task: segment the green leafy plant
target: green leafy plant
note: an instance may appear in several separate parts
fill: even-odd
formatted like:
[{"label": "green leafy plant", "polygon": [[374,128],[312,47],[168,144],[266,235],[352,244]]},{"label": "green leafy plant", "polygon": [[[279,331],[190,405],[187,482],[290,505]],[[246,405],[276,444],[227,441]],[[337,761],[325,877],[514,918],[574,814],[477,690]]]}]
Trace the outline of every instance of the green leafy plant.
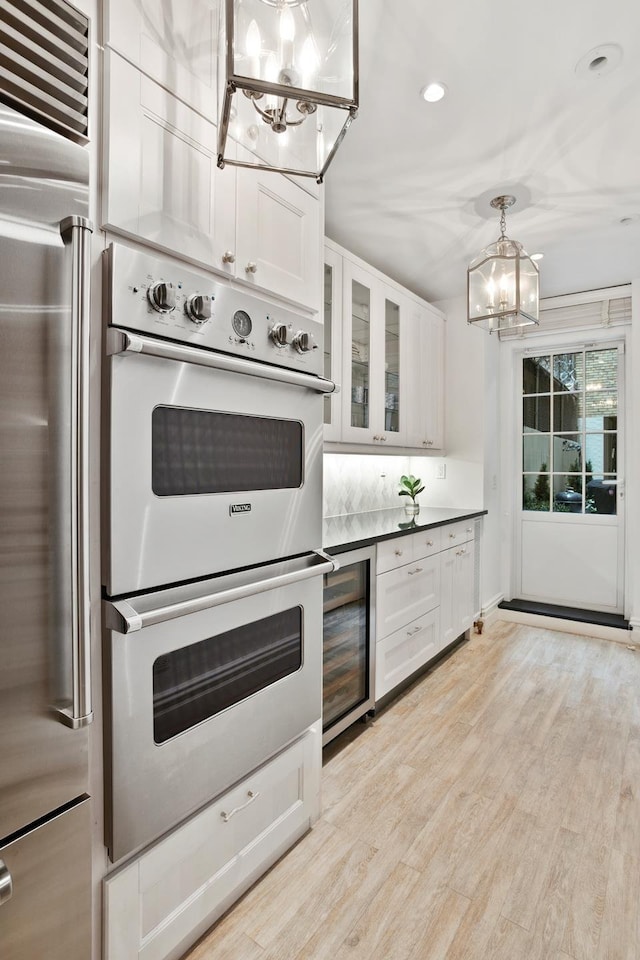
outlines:
[{"label": "green leafy plant", "polygon": [[421,493],[425,488],[421,480],[413,475],[402,475],[400,482],[399,496],[408,496],[415,503],[417,495]]}]

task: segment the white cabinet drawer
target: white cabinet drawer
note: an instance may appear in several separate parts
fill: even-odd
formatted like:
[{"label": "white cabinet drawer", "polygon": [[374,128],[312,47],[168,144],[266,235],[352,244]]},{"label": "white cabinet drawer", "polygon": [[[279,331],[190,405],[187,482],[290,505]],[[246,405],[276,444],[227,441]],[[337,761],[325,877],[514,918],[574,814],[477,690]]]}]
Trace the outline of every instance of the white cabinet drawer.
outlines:
[{"label": "white cabinet drawer", "polygon": [[442,548],[442,531],[447,528],[436,527],[411,535],[413,555],[414,561],[420,558],[429,557],[438,553]]},{"label": "white cabinet drawer", "polygon": [[376,646],[376,674],[375,695],[376,701],[392,690],[415,671],[435,656],[444,646],[441,640],[439,622],[439,611],[437,607],[424,616],[413,621],[394,633],[381,640]]},{"label": "white cabinet drawer", "polygon": [[412,561],[414,556],[411,536],[405,536],[403,537],[397,537],[390,540],[383,541],[377,544],[377,559],[376,570],[378,574],[388,571],[407,564]]},{"label": "white cabinet drawer", "polygon": [[448,548],[474,539],[474,520],[472,519],[446,525],[442,527],[442,538],[441,549],[444,550]]},{"label": "white cabinet drawer", "polygon": [[321,727],[319,722],[306,735],[208,807],[105,881],[105,960],[172,960],[179,957],[241,894],[259,876],[303,834],[317,817],[319,797]]},{"label": "white cabinet drawer", "polygon": [[379,640],[432,609],[440,603],[440,565],[439,556],[417,561],[379,575],[376,584],[376,635]]}]

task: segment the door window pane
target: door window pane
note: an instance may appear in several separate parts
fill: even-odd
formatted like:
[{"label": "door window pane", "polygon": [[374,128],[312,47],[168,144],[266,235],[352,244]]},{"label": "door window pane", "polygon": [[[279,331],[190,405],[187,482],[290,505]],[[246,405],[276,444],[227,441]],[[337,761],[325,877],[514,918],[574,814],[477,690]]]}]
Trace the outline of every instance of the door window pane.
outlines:
[{"label": "door window pane", "polygon": [[398,305],[387,299],[385,305],[385,431],[399,432],[399,387],[400,365],[399,361],[400,347],[400,310]]},{"label": "door window pane", "polygon": [[302,664],[302,608],[298,606],[162,655],[153,663],[153,708],[154,742],[162,743],[252,695],[299,669]]},{"label": "door window pane", "polygon": [[550,432],[550,396],[544,397],[525,398],[523,401],[523,428],[525,433],[533,431],[538,432]]},{"label": "door window pane", "polygon": [[608,433],[604,434],[586,434],[586,456],[587,462],[586,469],[587,473],[616,472],[617,448],[617,433]]},{"label": "door window pane", "polygon": [[577,475],[555,474],[553,477],[553,508],[554,512],[572,513],[583,513],[582,481],[582,475]]},{"label": "door window pane", "polygon": [[540,474],[525,474],[523,477],[523,510],[544,511],[550,511],[550,474],[538,473]]},{"label": "door window pane", "polygon": [[583,427],[584,406],[583,405],[583,394],[569,394],[555,393],[553,399],[553,406],[554,432],[565,433],[582,431]]},{"label": "door window pane", "polygon": [[575,353],[556,354],[553,359],[553,386],[554,392],[582,392],[584,383],[584,360],[582,352]]},{"label": "door window pane", "polygon": [[586,492],[587,496],[586,505],[586,511],[589,513],[610,514],[617,514],[617,488],[615,475],[603,476],[593,476],[587,483]]},{"label": "door window pane", "polygon": [[544,472],[550,469],[550,436],[547,434],[538,434],[530,433],[523,436],[523,463],[522,470],[528,472]]},{"label": "door window pane", "polygon": [[351,409],[351,426],[365,428],[369,428],[369,398],[370,376],[369,364],[370,350],[370,298],[371,294],[369,288],[355,280],[352,283],[352,358]]},{"label": "door window pane", "polygon": [[542,356],[538,357],[528,357],[523,360],[523,394],[551,393],[551,378],[550,376],[551,364],[549,356]]},{"label": "door window pane", "polygon": [[568,434],[566,435],[555,435],[553,441],[553,470],[557,472],[582,472],[582,434]]},{"label": "door window pane", "polygon": [[591,430],[606,429],[615,430],[617,427],[617,393],[612,391],[601,391],[601,392],[586,393],[586,406],[587,428]]}]

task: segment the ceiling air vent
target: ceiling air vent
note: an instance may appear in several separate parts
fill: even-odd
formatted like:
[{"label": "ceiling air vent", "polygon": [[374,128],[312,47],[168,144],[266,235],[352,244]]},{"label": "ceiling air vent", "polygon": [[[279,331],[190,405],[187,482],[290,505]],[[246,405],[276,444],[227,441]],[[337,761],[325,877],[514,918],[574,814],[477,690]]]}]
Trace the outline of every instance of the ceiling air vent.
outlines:
[{"label": "ceiling air vent", "polygon": [[0,4],[0,100],[38,119],[44,124],[73,140],[82,143],[87,141],[88,79],[88,20],[63,0],[3,0]]}]

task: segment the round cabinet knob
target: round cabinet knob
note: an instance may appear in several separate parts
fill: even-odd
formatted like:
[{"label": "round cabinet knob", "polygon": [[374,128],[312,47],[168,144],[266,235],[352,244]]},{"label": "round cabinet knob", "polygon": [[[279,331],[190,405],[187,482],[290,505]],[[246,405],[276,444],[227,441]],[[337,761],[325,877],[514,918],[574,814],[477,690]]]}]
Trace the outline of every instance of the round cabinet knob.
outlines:
[{"label": "round cabinet knob", "polygon": [[235,263],[235,253],[231,251],[225,251],[222,257],[222,262],[225,263],[231,264]]},{"label": "round cabinet knob", "polygon": [[277,347],[282,348],[287,345],[287,326],[283,323],[275,323],[268,334]]},{"label": "round cabinet knob", "polygon": [[199,325],[207,322],[212,317],[212,297],[207,295],[195,294],[188,297],[185,306],[185,310],[190,320]]},{"label": "round cabinet knob", "polygon": [[253,262],[248,262],[245,268],[245,272],[248,274],[255,274],[257,271],[257,263]]},{"label": "round cabinet knob", "polygon": [[148,293],[149,300],[153,308],[157,311],[163,313],[170,312],[176,307],[176,291],[173,284],[162,281],[153,283],[150,287]]},{"label": "round cabinet knob", "polygon": [[313,336],[313,335],[303,331],[298,331],[293,338],[292,344],[299,353],[305,353],[317,349],[317,345]]}]

